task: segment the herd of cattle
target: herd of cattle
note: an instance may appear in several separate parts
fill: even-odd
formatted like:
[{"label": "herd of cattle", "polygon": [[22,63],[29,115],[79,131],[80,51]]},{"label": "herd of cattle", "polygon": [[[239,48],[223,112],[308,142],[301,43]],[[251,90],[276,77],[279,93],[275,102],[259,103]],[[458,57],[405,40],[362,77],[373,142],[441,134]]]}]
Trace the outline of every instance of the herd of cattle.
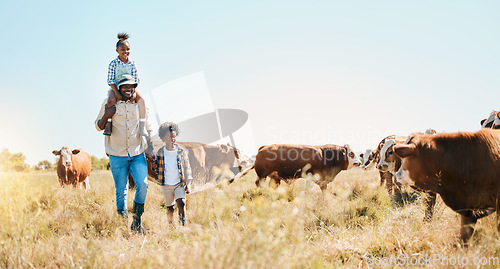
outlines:
[{"label": "herd of cattle", "polygon": [[[384,183],[390,195],[397,195],[401,190],[401,184],[408,184],[418,191],[427,192],[425,219],[431,220],[437,193],[441,196],[444,203],[461,216],[461,239],[466,243],[471,236],[478,219],[487,216],[496,211],[500,213],[500,129],[500,116],[500,112],[493,111],[488,118],[481,121],[481,130],[474,132],[440,133],[430,129],[423,133],[414,133],[408,136],[390,135],[381,140],[376,149],[367,151],[358,157],[349,146],[328,145],[318,146],[277,144],[261,147],[256,155],[254,164],[250,168],[248,160],[236,148],[229,145],[218,145],[214,146],[191,142],[177,142],[188,151],[194,179],[207,178],[212,168],[224,166],[236,168],[235,172],[240,172],[236,178],[240,178],[253,169],[257,175],[257,186],[268,177],[278,184],[283,180],[287,182],[310,173],[317,175],[313,179],[323,192],[339,172],[358,166],[364,169],[375,168],[379,170],[381,185]],[[89,183],[88,177],[91,169],[90,156],[82,150],[64,147],[60,150],[54,150],[53,154],[60,156],[57,167],[57,173],[61,185],[70,184],[76,187],[78,183],[83,183],[86,188]],[[150,179],[154,181],[158,177],[151,168],[152,164],[148,162]],[[497,227],[500,232],[500,221]],[[230,182],[234,181],[234,175]]]}]

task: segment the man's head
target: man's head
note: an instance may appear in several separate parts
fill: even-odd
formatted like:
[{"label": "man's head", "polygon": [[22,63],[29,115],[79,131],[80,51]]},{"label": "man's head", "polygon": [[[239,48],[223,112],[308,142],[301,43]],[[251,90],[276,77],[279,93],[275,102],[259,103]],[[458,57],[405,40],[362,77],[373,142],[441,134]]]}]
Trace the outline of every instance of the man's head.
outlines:
[{"label": "man's head", "polygon": [[130,99],[133,95],[137,86],[137,84],[133,76],[129,75],[130,74],[125,74],[118,79],[117,83],[117,87],[120,92],[125,98],[126,99]]},{"label": "man's head", "polygon": [[174,145],[176,141],[176,137],[180,132],[177,124],[170,122],[166,122],[162,124],[161,124],[158,130],[158,134],[161,140],[166,144],[167,148],[172,148]]}]

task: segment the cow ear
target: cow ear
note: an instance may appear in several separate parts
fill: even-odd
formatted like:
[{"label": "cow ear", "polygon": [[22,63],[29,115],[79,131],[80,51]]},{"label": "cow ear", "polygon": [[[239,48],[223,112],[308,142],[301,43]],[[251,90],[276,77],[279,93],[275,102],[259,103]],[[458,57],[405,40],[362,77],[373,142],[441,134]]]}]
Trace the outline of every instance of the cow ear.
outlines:
[{"label": "cow ear", "polygon": [[220,145],[222,152],[223,153],[228,153],[229,151],[229,147],[227,145],[223,144]]},{"label": "cow ear", "polygon": [[80,151],[80,149],[74,149],[72,152],[72,154],[78,154]]},{"label": "cow ear", "polygon": [[360,157],[363,158],[364,154],[365,153],[360,153]]},{"label": "cow ear", "polygon": [[402,144],[398,145],[395,145],[394,148],[395,153],[400,157],[403,158],[414,155],[416,150],[416,146],[413,144]]},{"label": "cow ear", "polygon": [[56,156],[60,155],[60,150],[53,150],[52,153]]},{"label": "cow ear", "polygon": [[487,119],[485,119],[484,119],[480,121],[481,127],[483,124],[486,120]]}]

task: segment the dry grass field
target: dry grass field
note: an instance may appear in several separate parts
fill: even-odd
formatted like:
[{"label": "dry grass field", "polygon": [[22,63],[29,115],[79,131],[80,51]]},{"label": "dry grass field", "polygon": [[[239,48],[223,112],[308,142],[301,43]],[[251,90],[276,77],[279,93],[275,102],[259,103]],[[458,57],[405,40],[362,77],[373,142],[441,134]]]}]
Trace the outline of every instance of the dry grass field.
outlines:
[{"label": "dry grass field", "polygon": [[[224,184],[189,194],[187,212],[188,226],[168,225],[160,187],[150,182],[143,221],[149,233],[145,236],[130,233],[131,216],[126,227],[115,212],[113,179],[109,171],[95,171],[90,174],[91,190],[60,188],[55,172],[31,173],[0,173],[0,268],[9,268],[215,268],[382,268],[409,267],[450,268],[454,267],[477,268],[476,264],[482,264],[481,268],[499,268],[500,241],[496,227],[496,214],[480,220],[469,248],[462,246],[458,238],[460,218],[438,199],[433,222],[423,222],[424,210],[420,195],[414,194],[406,204],[394,204],[383,187],[378,186],[378,172],[355,169],[341,172],[325,193],[321,193],[318,186],[306,179],[299,179],[292,184],[274,188],[259,188],[254,185],[255,174],[250,174],[230,185]],[[130,191],[128,199],[129,210],[131,210],[134,191]]]}]

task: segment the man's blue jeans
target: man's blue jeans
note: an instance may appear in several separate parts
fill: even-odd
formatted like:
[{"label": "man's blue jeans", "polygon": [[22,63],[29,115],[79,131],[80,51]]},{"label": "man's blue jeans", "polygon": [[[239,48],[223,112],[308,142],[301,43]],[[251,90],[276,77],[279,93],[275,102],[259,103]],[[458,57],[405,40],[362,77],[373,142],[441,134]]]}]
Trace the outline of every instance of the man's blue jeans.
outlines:
[{"label": "man's blue jeans", "polygon": [[116,198],[116,202],[117,210],[127,210],[128,179],[128,174],[130,173],[134,179],[136,190],[134,202],[141,204],[144,204],[146,199],[148,184],[148,169],[145,154],[143,153],[133,157],[127,156],[128,157],[109,156],[111,171],[115,182]]}]

